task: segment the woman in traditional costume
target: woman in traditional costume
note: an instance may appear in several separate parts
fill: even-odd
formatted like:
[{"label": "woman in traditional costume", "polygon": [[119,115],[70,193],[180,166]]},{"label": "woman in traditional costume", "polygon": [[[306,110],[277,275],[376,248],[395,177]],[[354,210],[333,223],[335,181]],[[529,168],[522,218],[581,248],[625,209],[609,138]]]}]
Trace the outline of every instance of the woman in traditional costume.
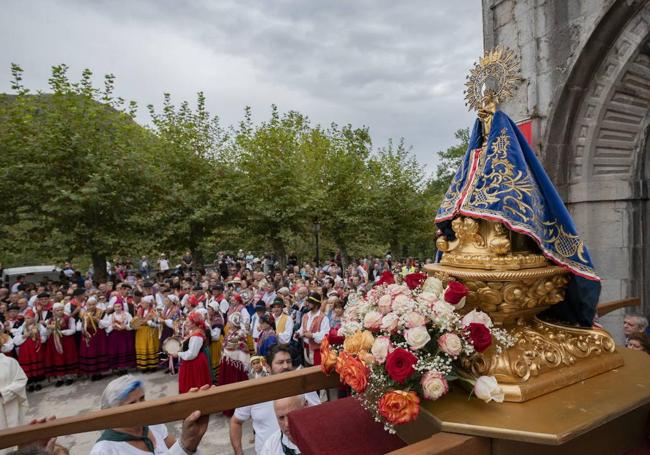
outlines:
[{"label": "woman in traditional costume", "polygon": [[45,347],[45,360],[46,376],[56,378],[55,386],[59,387],[64,384],[69,385],[74,382],[74,377],[78,372],[78,352],[75,338],[76,324],[74,319],[64,313],[64,303],[55,303],[53,306],[53,313],[52,318],[47,321],[48,338]]},{"label": "woman in traditional costume", "polygon": [[24,322],[18,331],[14,332],[13,343],[16,347],[18,351],[18,362],[28,378],[28,383],[27,390],[30,392],[34,390],[41,390],[40,382],[44,379],[45,373],[45,365],[44,346],[47,336],[46,328],[37,322],[35,318],[35,312],[31,309],[27,309],[24,313]]},{"label": "woman in traditional costume", "polygon": [[[250,363],[250,356],[247,341],[247,331],[242,327],[241,318],[241,313],[235,312],[228,317],[227,330],[227,334],[224,340],[224,347],[222,355],[218,378],[218,384],[223,385],[247,380]],[[229,417],[233,415],[234,410],[228,410],[223,413]]]},{"label": "woman in traditional costume", "polygon": [[135,349],[136,365],[138,369],[144,372],[148,372],[155,371],[159,365],[159,354],[160,350],[159,337],[160,336],[159,329],[158,316],[156,311],[153,307],[154,298],[151,294],[143,298],[141,304],[136,311],[137,317],[140,322],[140,326],[136,328],[135,341]]},{"label": "woman in traditional costume", "polygon": [[181,361],[179,372],[179,393],[185,393],[195,387],[199,388],[203,386],[213,384],[207,357],[202,350],[206,342],[205,329],[205,324],[202,315],[198,312],[194,311],[189,314],[186,323],[189,335],[183,342],[182,350],[177,355]]},{"label": "woman in traditional costume", "polygon": [[121,299],[113,303],[113,313],[105,316],[102,323],[107,335],[107,352],[109,360],[109,365],[112,369],[122,373],[126,373],[126,369],[135,367],[134,335],[130,325],[132,317],[129,313],[124,311],[124,304]]},{"label": "woman in traditional costume", "polygon": [[277,337],[274,328],[274,324],[269,314],[264,314],[259,319],[260,334],[256,344],[257,355],[261,356],[265,356],[273,345],[277,344]]},{"label": "woman in traditional costume", "polygon": [[216,379],[218,376],[218,371],[221,360],[223,345],[223,339],[224,319],[220,310],[219,303],[213,300],[208,305],[208,323],[210,327],[211,340],[210,353],[211,351],[210,366]]},{"label": "woman in traditional costume", "polygon": [[86,302],[86,309],[79,312],[79,320],[77,323],[77,330],[81,335],[81,341],[79,347],[79,369],[80,373],[91,377],[92,382],[101,378],[103,373],[109,369],[108,362],[106,342],[107,338],[104,328],[100,326],[103,316],[103,311],[97,307],[97,302],[95,297],[90,297]]}]

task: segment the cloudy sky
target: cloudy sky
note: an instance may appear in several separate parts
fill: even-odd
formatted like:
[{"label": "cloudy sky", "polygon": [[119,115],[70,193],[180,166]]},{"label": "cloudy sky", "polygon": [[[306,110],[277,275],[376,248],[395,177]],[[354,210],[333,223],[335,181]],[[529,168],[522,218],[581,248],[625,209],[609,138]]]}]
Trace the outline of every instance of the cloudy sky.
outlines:
[{"label": "cloudy sky", "polygon": [[454,143],[453,131],[469,125],[474,117],[464,106],[462,90],[466,73],[482,50],[481,1],[477,0],[460,1],[434,0],[331,0],[327,1],[237,0],[36,0],[4,2],[0,23],[0,92],[9,92],[10,62],[23,66],[27,87],[45,89],[51,64],[67,63],[75,79],[86,66],[100,76],[111,71],[117,76],[116,94],[140,103],[140,122],[147,122],[144,105],[161,103],[163,92],[171,93],[174,101],[194,100],[196,91],[203,90],[208,98],[208,107],[227,125],[239,122],[245,105],[251,105],[258,121],[268,116],[271,102],[277,104],[281,111],[298,110],[318,123],[369,125],[375,146],[381,146],[390,138],[404,137],[422,163],[434,168],[436,152]]}]

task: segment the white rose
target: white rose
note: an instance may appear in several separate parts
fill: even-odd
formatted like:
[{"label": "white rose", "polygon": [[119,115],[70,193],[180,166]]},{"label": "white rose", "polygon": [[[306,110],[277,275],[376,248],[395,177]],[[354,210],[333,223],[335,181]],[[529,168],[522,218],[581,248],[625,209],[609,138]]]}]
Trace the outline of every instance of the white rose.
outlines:
[{"label": "white rose", "polygon": [[481,311],[474,309],[468,313],[463,317],[461,322],[463,326],[469,326],[470,323],[479,323],[484,325],[489,328],[493,326],[493,324],[488,314]]},{"label": "white rose", "polygon": [[380,325],[381,330],[390,333],[394,332],[397,328],[399,320],[399,317],[394,313],[389,313],[384,316],[381,322],[381,327]]},{"label": "white rose", "polygon": [[382,320],[383,315],[376,311],[370,311],[365,315],[363,323],[364,327],[370,330],[376,330],[380,327]]},{"label": "white rose", "polygon": [[390,295],[386,294],[379,298],[378,305],[379,312],[383,314],[383,315],[387,314],[391,311],[392,307],[392,299]]},{"label": "white rose", "polygon": [[431,338],[425,326],[421,326],[406,330],[404,334],[404,338],[412,350],[417,350],[423,348],[431,339]]},{"label": "white rose", "polygon": [[391,345],[389,337],[385,336],[378,336],[375,340],[371,349],[371,352],[375,359],[379,364],[383,364],[385,361]]},{"label": "white rose", "polygon": [[425,325],[425,319],[423,315],[413,311],[411,311],[404,316],[405,325],[409,328],[413,328]]},{"label": "white rose", "polygon": [[448,384],[446,378],[440,372],[434,371],[430,371],[423,375],[420,383],[423,391],[424,398],[431,400],[436,400],[448,392]]},{"label": "white rose", "polygon": [[344,322],[339,330],[339,335],[342,336],[346,337],[351,336],[355,333],[361,330],[362,328],[360,323],[356,321],[346,321],[348,322]]},{"label": "white rose", "polygon": [[444,301],[440,300],[435,302],[431,308],[433,314],[437,317],[443,317],[452,315],[454,312],[454,307],[450,304]]},{"label": "white rose", "polygon": [[439,296],[442,295],[444,289],[442,281],[437,278],[433,277],[428,277],[425,281],[422,287],[423,292],[429,292]]},{"label": "white rose", "polygon": [[500,403],[504,401],[504,392],[497,382],[496,378],[492,376],[481,376],[476,381],[474,388],[474,392],[477,397],[487,403],[493,400]]},{"label": "white rose", "polygon": [[423,303],[429,306],[430,306],[436,303],[439,299],[437,295],[430,292],[422,292],[417,296],[416,300],[421,303]]},{"label": "white rose", "polygon": [[453,357],[457,357],[462,351],[462,343],[460,338],[456,334],[450,333],[446,333],[438,338],[438,344],[441,350],[449,355]]},{"label": "white rose", "polygon": [[412,302],[410,298],[402,294],[398,294],[395,298],[392,305],[393,311],[397,312],[398,314],[402,314],[412,307]]}]

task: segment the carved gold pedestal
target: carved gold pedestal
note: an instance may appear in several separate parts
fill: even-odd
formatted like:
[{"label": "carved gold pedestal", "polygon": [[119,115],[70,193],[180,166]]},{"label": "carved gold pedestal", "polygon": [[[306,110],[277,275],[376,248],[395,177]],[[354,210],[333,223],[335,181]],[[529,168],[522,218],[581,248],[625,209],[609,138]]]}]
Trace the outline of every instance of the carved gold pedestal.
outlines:
[{"label": "carved gold pedestal", "polygon": [[461,365],[468,377],[477,377],[483,375],[495,376],[505,393],[506,401],[523,402],[623,365],[623,359],[616,351],[614,341],[606,331],[557,325],[538,320],[536,314],[564,300],[565,290],[570,276],[566,270],[550,263],[522,236],[508,230],[499,223],[459,216],[451,224],[457,239],[450,241],[443,237],[438,239],[437,245],[444,253],[441,263],[424,266],[427,272],[445,281],[453,279],[463,282],[470,290],[463,312],[476,308],[488,313],[496,326],[503,327],[516,341],[513,346],[499,353],[494,346],[484,352],[461,358]]}]

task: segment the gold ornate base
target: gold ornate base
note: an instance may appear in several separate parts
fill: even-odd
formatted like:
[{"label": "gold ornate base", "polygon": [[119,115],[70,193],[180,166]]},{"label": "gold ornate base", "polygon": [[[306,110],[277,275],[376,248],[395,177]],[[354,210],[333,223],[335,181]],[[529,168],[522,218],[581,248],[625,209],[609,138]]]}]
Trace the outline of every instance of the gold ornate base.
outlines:
[{"label": "gold ornate base", "polygon": [[517,340],[514,346],[500,353],[493,347],[482,353],[478,353],[461,359],[461,364],[469,377],[477,377],[483,375],[494,375],[505,393],[505,401],[522,402],[559,389],[623,365],[623,358],[616,350],[614,341],[606,331],[598,329],[586,329],[547,323],[536,318],[530,321],[521,321],[517,324],[504,328]]}]

